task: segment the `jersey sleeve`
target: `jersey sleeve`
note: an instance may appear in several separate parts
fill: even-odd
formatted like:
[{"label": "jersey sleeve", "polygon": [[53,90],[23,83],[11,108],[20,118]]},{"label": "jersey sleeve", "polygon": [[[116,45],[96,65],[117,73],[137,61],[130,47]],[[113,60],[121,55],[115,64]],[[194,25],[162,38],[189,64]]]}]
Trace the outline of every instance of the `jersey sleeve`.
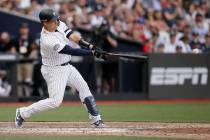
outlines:
[{"label": "jersey sleeve", "polygon": [[66,44],[65,44],[62,42],[57,38],[53,36],[51,36],[47,38],[46,39],[44,42],[44,44],[48,49],[59,52],[60,51],[63,49]]},{"label": "jersey sleeve", "polygon": [[58,21],[60,22],[58,28],[63,31],[64,31],[69,28],[67,26],[64,22],[60,21]]},{"label": "jersey sleeve", "polygon": [[68,28],[66,24],[64,22],[60,21],[60,24],[58,28],[62,31],[64,32],[66,37],[69,38],[69,36],[74,32],[69,28]]}]

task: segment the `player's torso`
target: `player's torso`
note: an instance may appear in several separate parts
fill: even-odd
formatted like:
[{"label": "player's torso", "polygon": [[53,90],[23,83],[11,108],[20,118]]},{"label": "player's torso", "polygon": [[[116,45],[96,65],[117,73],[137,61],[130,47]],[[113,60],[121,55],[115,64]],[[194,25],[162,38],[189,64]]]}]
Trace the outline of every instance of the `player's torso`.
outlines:
[{"label": "player's torso", "polygon": [[42,58],[42,62],[44,65],[53,66],[59,65],[67,62],[71,60],[71,56],[70,55],[62,54],[58,53],[58,52],[50,48],[54,47],[49,45],[51,45],[51,40],[53,43],[53,38],[60,40],[60,42],[70,45],[71,45],[70,41],[65,37],[65,35],[64,31],[60,28],[58,27],[56,32],[54,32],[50,33],[43,29],[42,30],[40,40],[40,48]]}]

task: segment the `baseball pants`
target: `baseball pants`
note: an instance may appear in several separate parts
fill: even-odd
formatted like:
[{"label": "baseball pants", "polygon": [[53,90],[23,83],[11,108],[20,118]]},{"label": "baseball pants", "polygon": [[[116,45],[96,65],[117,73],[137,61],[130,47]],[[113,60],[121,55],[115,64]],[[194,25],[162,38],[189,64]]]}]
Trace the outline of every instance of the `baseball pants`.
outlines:
[{"label": "baseball pants", "polygon": [[79,95],[81,102],[84,102],[84,99],[89,96],[93,96],[92,95],[87,84],[83,78],[75,67],[69,64],[65,66],[46,66],[42,65],[41,71],[43,76],[47,83],[48,88],[49,98],[42,100],[39,101],[27,107],[24,107],[20,108],[20,113],[23,119],[27,119],[28,118],[32,115],[36,113],[49,110],[60,106],[63,100],[65,90],[66,86],[74,87],[79,93]]}]

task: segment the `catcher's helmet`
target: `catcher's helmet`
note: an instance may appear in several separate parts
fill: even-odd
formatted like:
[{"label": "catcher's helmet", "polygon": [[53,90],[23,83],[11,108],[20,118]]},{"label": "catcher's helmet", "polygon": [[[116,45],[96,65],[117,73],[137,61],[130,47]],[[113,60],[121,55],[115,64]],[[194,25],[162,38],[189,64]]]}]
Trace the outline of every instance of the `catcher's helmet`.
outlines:
[{"label": "catcher's helmet", "polygon": [[50,9],[45,9],[41,10],[41,12],[39,14],[39,18],[41,22],[45,21],[58,20],[59,20],[59,16],[58,15],[54,10]]}]

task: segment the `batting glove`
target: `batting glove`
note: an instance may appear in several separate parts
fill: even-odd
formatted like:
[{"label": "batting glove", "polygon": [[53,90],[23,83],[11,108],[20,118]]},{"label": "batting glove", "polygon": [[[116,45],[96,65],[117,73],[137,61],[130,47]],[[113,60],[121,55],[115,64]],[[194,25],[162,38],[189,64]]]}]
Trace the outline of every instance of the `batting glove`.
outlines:
[{"label": "batting glove", "polygon": [[97,58],[105,60],[107,60],[107,56],[105,55],[103,50],[100,48],[95,47],[93,51],[93,55]]}]

